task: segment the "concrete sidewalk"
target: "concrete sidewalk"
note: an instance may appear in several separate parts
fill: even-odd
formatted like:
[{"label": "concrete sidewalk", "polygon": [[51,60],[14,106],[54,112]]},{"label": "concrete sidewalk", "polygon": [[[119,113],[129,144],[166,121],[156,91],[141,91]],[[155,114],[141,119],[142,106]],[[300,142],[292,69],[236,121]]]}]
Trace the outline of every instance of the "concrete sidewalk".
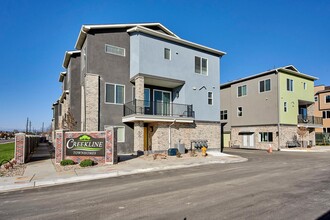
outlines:
[{"label": "concrete sidewalk", "polygon": [[37,187],[41,187],[62,184],[84,181],[113,177],[164,170],[184,168],[210,164],[229,163],[244,162],[248,159],[237,156],[221,153],[219,151],[209,150],[207,157],[192,157],[185,155],[181,158],[177,158],[176,156],[168,157],[165,159],[158,158],[154,159],[152,155],[147,156],[135,157],[129,155],[120,157],[122,161],[115,165],[98,165],[93,167],[81,168],[77,165],[73,167],[63,167],[54,164],[54,160],[51,157],[51,149],[48,144],[39,144],[39,146],[31,157],[29,164],[28,162],[23,176],[9,177],[0,177],[0,192],[10,191]]}]

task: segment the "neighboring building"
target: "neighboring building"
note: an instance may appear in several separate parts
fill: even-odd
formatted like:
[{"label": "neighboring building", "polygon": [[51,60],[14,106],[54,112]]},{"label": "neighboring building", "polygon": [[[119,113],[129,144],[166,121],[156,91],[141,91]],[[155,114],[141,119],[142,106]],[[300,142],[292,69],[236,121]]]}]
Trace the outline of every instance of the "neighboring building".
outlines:
[{"label": "neighboring building", "polygon": [[[223,128],[222,133],[224,146],[231,146],[243,148],[268,149],[270,144],[275,149],[283,148],[293,146],[298,146],[301,142],[301,136],[306,135],[302,140],[311,145],[315,145],[315,128],[320,127],[321,122],[321,118],[314,116],[314,82],[317,78],[301,73],[294,67],[294,66],[291,65],[271,70],[220,85],[221,103],[221,120]],[[302,131],[297,130],[302,127],[309,129],[304,135],[301,135]]]},{"label": "neighboring building", "polygon": [[315,101],[315,106],[314,115],[317,117],[322,117],[323,119],[322,127],[321,128],[317,128],[316,131],[318,133],[330,133],[330,86],[327,86],[321,85],[319,86],[315,86],[314,90],[315,96],[314,95]]},{"label": "neighboring building", "polygon": [[[118,153],[130,153],[138,151],[164,151],[178,143],[183,144],[189,149],[192,140],[201,139],[208,140],[209,148],[220,148],[220,93],[218,86],[220,79],[220,58],[226,53],[182,39],[159,23],[146,23],[142,24],[88,25],[83,25],[74,48],[81,51],[80,75],[81,107],[81,131],[102,131],[108,126],[115,126],[117,129]],[[78,98],[73,96],[73,92],[64,88],[63,93],[59,101],[61,108],[67,109],[66,101]],[[67,76],[63,73],[63,79],[64,85]]]}]

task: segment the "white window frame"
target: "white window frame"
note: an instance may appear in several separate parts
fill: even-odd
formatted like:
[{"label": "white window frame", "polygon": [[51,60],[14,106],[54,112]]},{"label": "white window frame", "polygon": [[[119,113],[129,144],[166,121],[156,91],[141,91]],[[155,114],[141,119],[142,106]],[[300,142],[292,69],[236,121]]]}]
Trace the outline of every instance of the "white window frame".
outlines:
[{"label": "white window frame", "polygon": [[[286,82],[287,80],[287,91],[292,92],[294,91],[294,80],[289,78],[287,78]],[[289,90],[288,87],[288,79],[290,83],[291,81],[292,83],[292,88],[291,86],[291,82],[289,85]]]},{"label": "white window frame", "polygon": [[[242,106],[238,106],[237,109],[237,117],[243,117],[243,107]],[[238,109],[241,108],[241,111]],[[241,113],[241,115],[238,114]]]},{"label": "white window frame", "polygon": [[[259,132],[259,142],[262,143],[270,143],[274,142],[274,137],[273,132],[264,132]],[[272,135],[272,139],[270,142],[269,138],[270,136],[269,134],[271,133],[272,134],[271,137]],[[261,139],[263,139],[262,136],[264,135],[266,136],[264,136],[264,140]],[[266,135],[264,134],[266,134],[268,135]]]},{"label": "white window frame", "polygon": [[286,100],[284,103],[284,112],[287,112],[288,108]]},{"label": "white window frame", "polygon": [[220,120],[228,120],[228,110],[221,110],[220,113]]},{"label": "white window frame", "polygon": [[[166,60],[171,60],[171,49],[169,48],[164,48],[164,59]],[[167,59],[166,57],[166,53],[167,49],[169,52],[169,58]]]},{"label": "white window frame", "polygon": [[[248,89],[246,83],[245,85],[238,86],[237,89],[237,97],[242,97],[247,96],[248,90],[247,92]],[[243,92],[241,96],[239,96],[239,89],[240,87],[244,87],[245,86],[246,89],[245,90],[246,94],[245,92],[245,95],[243,95]]]},{"label": "white window frame", "polygon": [[117,133],[117,142],[120,143],[125,143],[125,126],[121,126],[109,125],[104,125],[104,129],[106,129],[106,128],[111,126],[115,128],[123,128],[123,140],[121,141],[118,140],[118,130]]},{"label": "white window frame", "polygon": [[[207,100],[208,105],[214,106],[213,105],[213,92],[212,91],[208,91],[207,96],[207,98],[208,102]],[[209,100],[211,100],[211,104],[209,104]],[[209,97],[209,94],[211,94],[211,97]]]},{"label": "white window frame", "polygon": [[[194,72],[199,75],[208,76],[208,68],[209,70],[208,63],[208,59],[204,57],[196,56],[194,56]],[[201,72],[197,73],[199,72],[196,72],[196,58],[199,58],[200,60],[200,67],[199,71]],[[203,70],[203,59],[206,60],[206,72],[204,75]]]},{"label": "white window frame", "polygon": [[[126,49],[121,47],[116,46],[108,44],[105,44],[105,53],[124,57],[126,56]],[[116,53],[109,51],[107,51],[107,47],[111,47],[115,49],[119,49],[123,51],[123,54]]]},{"label": "white window frame", "polygon": [[[125,85],[112,83],[105,82],[104,97],[104,103],[107,104],[122,105],[124,105],[125,104]],[[106,86],[107,84],[112,85],[114,85],[114,101],[115,101],[114,103],[108,102],[107,103],[106,96],[107,86]],[[124,92],[123,97],[123,103],[117,103],[116,96],[116,86],[122,86],[124,87],[123,90]]]},{"label": "white window frame", "polygon": [[[272,87],[271,84],[271,79],[269,78],[267,79],[261,80],[259,81],[258,85],[258,89],[259,93],[269,92],[273,89],[270,88]],[[270,84],[270,86],[269,90],[266,90],[266,86],[265,87],[266,83],[265,83],[267,80],[269,80]],[[264,82],[264,87],[265,85],[264,89],[265,89],[264,91],[260,91],[261,88],[260,85],[261,82]]]}]

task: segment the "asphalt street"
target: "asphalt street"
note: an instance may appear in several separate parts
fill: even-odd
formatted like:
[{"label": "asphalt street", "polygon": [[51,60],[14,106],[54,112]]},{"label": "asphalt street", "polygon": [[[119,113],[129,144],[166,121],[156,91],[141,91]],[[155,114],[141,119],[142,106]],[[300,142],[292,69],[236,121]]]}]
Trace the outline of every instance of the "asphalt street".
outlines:
[{"label": "asphalt street", "polygon": [[224,152],[249,158],[248,162],[232,164],[222,164],[208,165],[190,168],[141,174],[49,187],[18,191],[14,192],[0,193],[0,219],[158,219],[296,219],[330,219],[330,153],[308,153],[276,152],[269,154],[264,151],[229,149]]}]

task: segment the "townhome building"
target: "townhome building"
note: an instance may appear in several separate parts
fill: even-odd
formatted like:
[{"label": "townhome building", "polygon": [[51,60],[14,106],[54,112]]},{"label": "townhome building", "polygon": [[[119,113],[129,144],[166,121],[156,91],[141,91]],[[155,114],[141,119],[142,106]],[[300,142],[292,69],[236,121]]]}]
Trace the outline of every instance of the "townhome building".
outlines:
[{"label": "townhome building", "polygon": [[[74,56],[70,54],[64,61],[67,71],[61,75],[60,81],[71,81],[80,74],[80,89],[64,88],[62,95],[57,104],[54,105],[54,111],[59,115],[58,122],[68,108],[66,103],[72,100],[80,101],[80,112],[74,115],[76,119],[80,113],[80,131],[101,131],[110,126],[114,126],[117,131],[117,144],[119,153],[131,153],[141,151],[163,151],[178,144],[189,148],[194,140],[206,140],[209,148],[220,148],[220,92],[218,87],[220,80],[220,59],[225,53],[221,51],[185,40],[179,37],[160,23],[143,23],[137,24],[82,25],[75,47],[80,53],[80,70],[73,74],[69,70]],[[80,95],[74,92],[80,90]],[[70,107],[72,113],[76,110]],[[76,63],[71,65],[76,67]]]},{"label": "townhome building", "polygon": [[52,123],[53,139],[54,141],[55,130],[65,129],[69,129],[75,131],[81,131],[81,104],[80,69],[80,51],[66,51],[63,62],[63,67],[67,70],[60,73],[59,77],[59,81],[61,84],[61,94],[58,100],[52,105],[53,114]]},{"label": "townhome building", "polygon": [[314,90],[315,96],[314,95],[315,101],[315,108],[314,115],[317,117],[321,117],[323,118],[322,123],[322,127],[316,129],[317,134],[318,133],[330,133],[330,86],[318,85],[320,86],[315,86]]},{"label": "townhome building", "polygon": [[322,122],[322,118],[314,116],[314,81],[318,78],[299,72],[293,65],[289,65],[267,71],[240,79],[225,83],[220,86],[221,106],[221,118],[223,143],[225,147],[253,148],[254,149],[267,149],[271,146],[273,149],[277,149],[296,146],[315,145],[315,129],[321,126]]}]

